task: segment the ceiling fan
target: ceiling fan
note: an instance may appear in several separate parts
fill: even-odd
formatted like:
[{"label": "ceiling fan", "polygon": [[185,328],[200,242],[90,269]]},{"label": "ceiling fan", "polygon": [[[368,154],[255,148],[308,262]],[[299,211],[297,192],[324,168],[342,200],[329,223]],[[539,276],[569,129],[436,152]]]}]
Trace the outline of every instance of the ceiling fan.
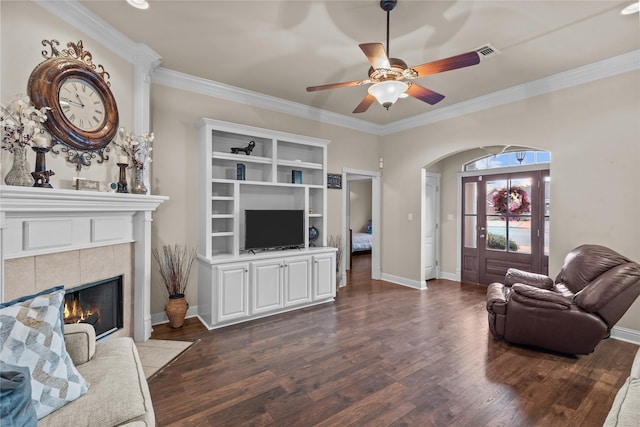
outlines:
[{"label": "ceiling fan", "polygon": [[359,45],[371,64],[368,74],[369,79],[306,87],[307,92],[336,88],[363,85],[373,83],[368,89],[368,93],[352,113],[361,113],[366,111],[375,100],[387,109],[396,102],[399,97],[411,96],[429,104],[433,105],[441,101],[445,96],[412,82],[407,81],[433,74],[478,64],[480,60],[479,54],[475,51],[469,52],[424,64],[411,68],[401,59],[388,57],[389,49],[389,29],[390,11],[394,9],[397,4],[397,0],[380,0],[380,6],[387,14],[387,49],[380,43],[365,43]]}]

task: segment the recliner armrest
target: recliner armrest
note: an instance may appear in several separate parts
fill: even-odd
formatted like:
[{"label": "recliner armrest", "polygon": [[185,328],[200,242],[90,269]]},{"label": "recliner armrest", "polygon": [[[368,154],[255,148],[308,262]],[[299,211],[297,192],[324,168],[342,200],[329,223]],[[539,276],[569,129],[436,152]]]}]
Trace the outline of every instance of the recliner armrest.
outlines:
[{"label": "recliner armrest", "polygon": [[566,310],[570,308],[573,301],[558,293],[549,290],[537,288],[537,287],[519,283],[512,286],[512,291],[511,298],[516,301],[525,305],[534,307]]},{"label": "recliner armrest", "polygon": [[64,337],[66,349],[76,367],[91,360],[95,353],[95,349],[96,339],[95,330],[92,325],[84,323],[80,323],[76,324],[64,324]]},{"label": "recliner armrest", "polygon": [[505,288],[503,284],[499,283],[491,283],[487,289],[486,302],[486,307],[489,312],[497,314],[505,314],[506,310],[507,296],[505,292]]},{"label": "recliner armrest", "polygon": [[518,283],[529,285],[537,288],[551,290],[554,285],[554,280],[545,275],[528,272],[514,268],[509,268],[505,276],[505,284],[508,286],[512,286]]}]

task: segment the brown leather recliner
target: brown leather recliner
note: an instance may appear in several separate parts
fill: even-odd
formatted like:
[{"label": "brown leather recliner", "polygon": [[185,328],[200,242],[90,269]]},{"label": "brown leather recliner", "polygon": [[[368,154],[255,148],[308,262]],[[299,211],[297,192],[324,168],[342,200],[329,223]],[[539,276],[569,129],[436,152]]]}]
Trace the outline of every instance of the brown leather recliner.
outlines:
[{"label": "brown leather recliner", "polygon": [[496,283],[489,285],[486,298],[490,329],[494,336],[511,343],[538,347],[562,353],[577,354],[590,354],[602,339],[609,337],[610,330],[628,309],[640,293],[640,265],[606,247],[595,245],[583,245],[571,251],[565,258],[564,264],[555,281],[546,276],[514,269],[507,270],[504,284]]}]

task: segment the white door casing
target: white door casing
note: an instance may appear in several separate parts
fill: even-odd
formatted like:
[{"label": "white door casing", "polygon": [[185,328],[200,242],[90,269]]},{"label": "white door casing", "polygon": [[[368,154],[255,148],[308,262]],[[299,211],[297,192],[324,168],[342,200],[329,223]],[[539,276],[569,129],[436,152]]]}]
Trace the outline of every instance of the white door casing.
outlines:
[{"label": "white door casing", "polygon": [[[342,196],[342,232],[343,248],[350,248],[350,242],[348,242],[349,232],[349,215],[348,217],[350,197],[348,182],[352,177],[357,176],[360,178],[371,179],[372,183],[372,227],[373,231],[372,236],[373,240],[371,254],[371,270],[372,279],[377,280],[381,280],[381,261],[380,257],[381,227],[381,182],[381,173],[377,171],[369,171],[346,168],[343,168],[342,181],[343,181]],[[346,268],[347,262],[342,262],[339,271],[343,278],[346,277]],[[349,253],[345,251],[343,254],[343,259],[349,257]]]}]

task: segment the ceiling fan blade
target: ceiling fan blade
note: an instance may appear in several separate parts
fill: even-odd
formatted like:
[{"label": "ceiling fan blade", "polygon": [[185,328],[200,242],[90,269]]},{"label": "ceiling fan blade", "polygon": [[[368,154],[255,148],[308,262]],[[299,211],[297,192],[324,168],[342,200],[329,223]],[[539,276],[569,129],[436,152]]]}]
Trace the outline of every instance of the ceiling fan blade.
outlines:
[{"label": "ceiling fan blade", "polygon": [[466,53],[417,66],[412,68],[418,73],[418,77],[424,77],[424,76],[461,68],[478,64],[480,61],[479,53],[472,51]]},{"label": "ceiling fan blade", "polygon": [[416,84],[412,82],[410,86],[406,91],[407,94],[413,97],[429,104],[433,105],[441,101],[445,96],[424,87]]},{"label": "ceiling fan blade", "polygon": [[372,65],[374,69],[382,68],[390,70],[391,66],[383,45],[380,43],[365,43],[359,45],[362,50],[365,54]]},{"label": "ceiling fan blade", "polygon": [[337,83],[308,87],[305,89],[309,92],[335,88],[355,86],[370,83],[370,80],[356,80],[358,81],[353,81]]},{"label": "ceiling fan blade", "polygon": [[353,111],[353,113],[361,113],[366,111],[375,100],[374,96],[370,94],[368,94]]}]

